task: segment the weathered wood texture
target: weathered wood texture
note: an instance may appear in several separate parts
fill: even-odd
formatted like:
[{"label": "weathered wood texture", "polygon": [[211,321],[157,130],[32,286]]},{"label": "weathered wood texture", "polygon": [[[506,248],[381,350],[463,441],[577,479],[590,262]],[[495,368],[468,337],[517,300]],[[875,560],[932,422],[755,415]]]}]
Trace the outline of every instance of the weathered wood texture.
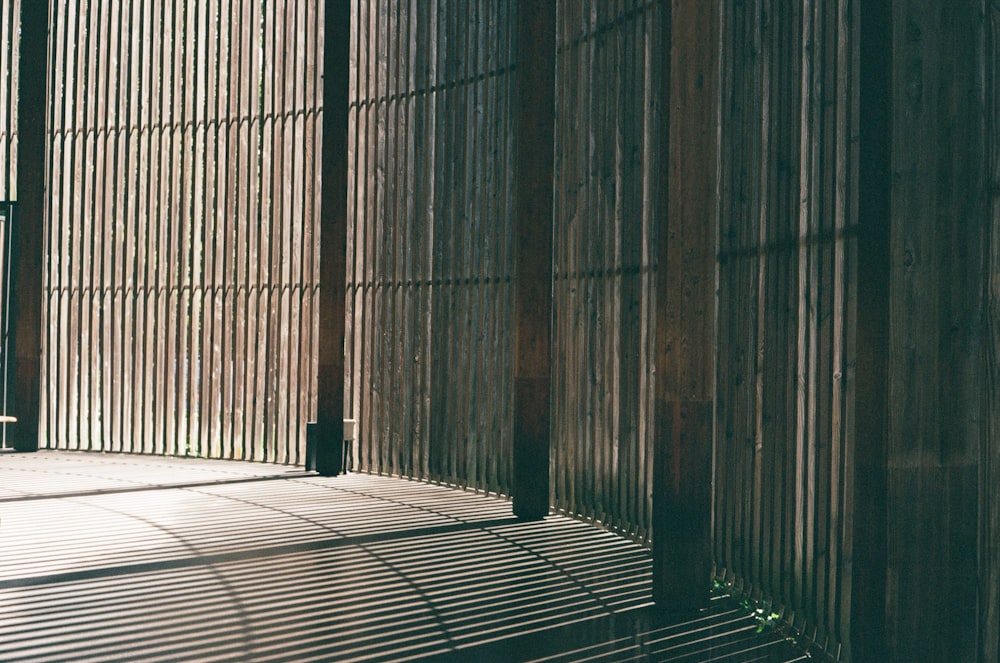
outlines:
[{"label": "weathered wood texture", "polygon": [[531,5],[519,4],[517,14],[517,60],[514,127],[516,148],[514,181],[515,189],[514,247],[515,279],[514,354],[513,513],[521,519],[538,519],[548,515],[550,502],[551,349],[552,318],[554,135],[555,87],[556,0],[536,0]]},{"label": "weathered wood texture", "polygon": [[[18,118],[17,107],[20,49],[19,29],[21,5],[20,0],[12,0],[0,8],[0,201],[17,201],[17,176]],[[5,206],[0,206],[0,285],[4,294],[0,298],[0,334],[4,334],[0,342],[0,379],[4,380],[0,390],[2,401],[0,405],[0,414],[12,413],[14,382],[8,368],[13,347],[7,334],[10,322],[9,291],[12,263],[11,239],[12,223],[16,215],[15,206]],[[12,432],[12,426],[4,425],[2,430],[4,447],[8,442],[8,434]]]},{"label": "weathered wood texture", "polygon": [[18,223],[12,230],[12,251],[17,257],[12,269],[10,303],[12,310],[13,355],[8,365],[8,379],[17,386],[13,407],[19,423],[11,430],[14,448],[25,451],[37,450],[39,446],[39,421],[41,390],[42,321],[45,205],[46,199],[46,119],[48,83],[49,8],[47,3],[25,3],[20,5],[20,27],[17,102],[18,129],[17,178]]},{"label": "weathered wood texture", "polygon": [[977,636],[977,524],[982,402],[982,254],[985,225],[983,202],[983,5],[982,1],[896,0],[892,8],[892,81],[891,194],[888,389],[886,635],[890,659],[912,661],[974,661]]},{"label": "weathered wood texture", "polygon": [[986,3],[984,56],[986,89],[984,113],[985,123],[985,224],[983,288],[984,298],[984,373],[982,403],[983,408],[979,478],[980,500],[980,569],[979,632],[980,642],[979,661],[992,663],[1000,661],[1000,2],[993,0]]},{"label": "weathered wood texture", "polygon": [[[320,274],[319,307],[316,447],[316,469],[323,475],[337,475],[343,466],[345,371],[344,339],[345,335],[346,271],[348,211],[348,132],[349,126],[351,6],[350,0],[325,0],[323,39],[323,121],[321,145]],[[306,144],[302,148],[308,149],[314,146]]]},{"label": "weathered wood texture", "polygon": [[657,167],[667,168],[658,150],[654,111],[660,102],[657,92],[662,82],[659,35],[667,15],[667,3],[638,0],[616,2],[565,0],[558,4],[556,95],[556,139],[552,453],[554,506],[642,540],[649,541],[652,485],[654,312]]},{"label": "weathered wood texture", "polygon": [[481,0],[472,2],[361,0],[353,4],[354,18],[349,186],[352,217],[349,233],[347,328],[348,386],[346,411],[360,422],[354,461],[367,471],[423,478],[510,494],[513,396],[513,103],[516,2]]},{"label": "weathered wood texture", "polygon": [[844,572],[850,557],[844,531],[850,517],[849,479],[850,425],[854,359],[852,320],[855,260],[857,91],[854,52],[854,23],[847,2],[809,3],[790,1],[723,2],[723,55],[718,314],[714,551],[717,572],[745,592],[785,608],[785,617],[812,628],[820,644],[834,648],[843,640]]},{"label": "weathered wood texture", "polygon": [[[14,274],[13,247],[13,229],[17,222],[17,203],[2,201],[0,205],[0,415],[15,417],[15,404],[16,385],[10,370],[12,363],[11,359],[14,348],[12,334],[12,313],[16,311],[11,305],[11,299]],[[0,428],[0,447],[13,448],[13,437],[12,426],[4,425]]]},{"label": "weathered wood texture", "polygon": [[18,120],[17,109],[20,41],[19,34],[21,0],[8,0],[0,8],[0,200],[16,200],[18,129]]},{"label": "weathered wood texture", "polygon": [[53,2],[51,65],[53,81],[49,172],[43,436],[50,447],[175,454],[297,462],[304,447],[306,421],[315,417],[317,244],[321,73],[322,3],[298,0],[278,6],[260,1],[90,2]]},{"label": "weathered wood texture", "polygon": [[995,68],[988,39],[984,55],[982,3],[902,0],[890,6],[865,5],[858,14],[845,3],[733,3],[726,12],[722,204],[720,266],[715,544],[716,564],[745,590],[771,600],[830,649],[852,660],[975,660],[977,646],[995,661],[996,580],[994,507],[995,437],[990,432],[996,368],[989,355],[996,342],[988,315],[995,278],[981,255],[994,220],[983,213],[984,119],[995,124],[996,112],[982,107],[983,64]]},{"label": "weathered wood texture", "polygon": [[888,440],[888,400],[891,182],[892,76],[892,15],[890,3],[866,3],[859,12],[858,45],[858,97],[859,121],[858,206],[855,367],[854,374],[853,416],[850,420],[853,443],[849,455],[847,500],[860,507],[844,513],[848,520],[846,536],[850,542],[849,564],[844,568],[844,602],[842,634],[845,658],[860,660],[887,660],[885,629],[887,542],[886,464]]},{"label": "weathered wood texture", "polygon": [[720,7],[712,3],[691,3],[675,0],[671,3],[669,21],[661,27],[663,45],[669,44],[669,53],[661,47],[661,66],[669,73],[657,122],[660,154],[668,154],[666,168],[660,167],[655,320],[655,387],[653,515],[654,600],[663,607],[685,610],[707,605],[712,569],[712,472],[715,389],[716,249],[718,227],[720,51]]}]

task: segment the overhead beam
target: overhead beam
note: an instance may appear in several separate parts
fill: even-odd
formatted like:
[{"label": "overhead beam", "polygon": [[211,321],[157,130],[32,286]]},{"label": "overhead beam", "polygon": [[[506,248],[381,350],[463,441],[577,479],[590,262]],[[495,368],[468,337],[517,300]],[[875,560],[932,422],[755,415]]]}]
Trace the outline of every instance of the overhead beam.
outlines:
[{"label": "overhead beam", "polygon": [[548,514],[549,504],[552,245],[554,148],[555,0],[539,0],[530,4],[520,3],[517,20],[516,129],[516,203],[514,224],[516,277],[515,286],[515,342],[513,474],[512,498],[514,514],[521,519],[538,519]]},{"label": "overhead beam", "polygon": [[673,0],[661,32],[661,71],[670,78],[661,82],[660,120],[660,174],[659,231],[657,240],[655,430],[653,508],[653,594],[658,606],[683,612],[707,603],[711,578],[712,463],[715,374],[715,264],[718,211],[719,3]]},{"label": "overhead beam", "polygon": [[315,468],[321,475],[330,476],[338,474],[343,466],[343,418],[345,364],[344,355],[347,230],[347,170],[349,87],[350,0],[325,0],[323,76],[323,116],[321,205],[318,391]]}]

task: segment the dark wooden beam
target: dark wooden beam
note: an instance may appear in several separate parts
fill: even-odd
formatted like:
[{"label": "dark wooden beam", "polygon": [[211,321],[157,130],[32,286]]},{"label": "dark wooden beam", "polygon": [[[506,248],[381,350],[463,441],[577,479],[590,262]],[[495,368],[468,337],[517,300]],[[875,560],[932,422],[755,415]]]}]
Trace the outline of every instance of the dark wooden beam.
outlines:
[{"label": "dark wooden beam", "polygon": [[516,86],[516,168],[515,251],[516,274],[515,305],[514,446],[513,511],[521,519],[537,519],[547,515],[549,507],[551,323],[553,180],[554,128],[555,0],[540,0],[529,5],[521,4],[517,19],[518,41]]},{"label": "dark wooden beam", "polygon": [[664,26],[662,71],[670,76],[660,84],[666,96],[660,103],[661,154],[667,163],[660,167],[660,225],[657,248],[655,442],[653,505],[653,597],[660,607],[683,612],[706,604],[711,582],[711,526],[713,431],[715,372],[715,265],[718,194],[719,3],[674,0]]},{"label": "dark wooden beam", "polygon": [[18,418],[18,423],[11,427],[12,447],[22,451],[36,451],[39,446],[40,391],[43,282],[44,211],[46,194],[45,165],[45,120],[47,116],[48,2],[21,2],[18,95],[18,171],[17,192],[18,210],[13,247],[16,259],[12,290],[14,349],[10,378],[14,386],[14,413]]},{"label": "dark wooden beam", "polygon": [[343,418],[345,365],[344,356],[347,229],[347,170],[349,83],[350,0],[325,0],[325,18],[324,59],[321,220],[320,255],[320,306],[318,400],[315,468],[320,474],[331,476],[341,472],[343,457]]},{"label": "dark wooden beam", "polygon": [[861,7],[859,104],[860,118],[859,173],[859,205],[856,343],[857,358],[853,468],[853,521],[850,590],[850,642],[846,643],[854,660],[888,660],[885,647],[886,543],[887,511],[886,485],[890,270],[889,255],[890,229],[891,61],[892,21],[890,3],[864,3]]}]

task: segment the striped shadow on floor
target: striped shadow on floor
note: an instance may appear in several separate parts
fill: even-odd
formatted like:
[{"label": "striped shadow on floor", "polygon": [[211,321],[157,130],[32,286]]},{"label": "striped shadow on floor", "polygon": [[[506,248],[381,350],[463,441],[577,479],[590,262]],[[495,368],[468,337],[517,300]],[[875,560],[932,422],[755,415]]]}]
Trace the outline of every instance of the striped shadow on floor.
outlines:
[{"label": "striped shadow on floor", "polygon": [[454,661],[790,661],[803,659],[787,641],[764,631],[725,597],[715,600],[711,609],[684,619],[669,619],[650,606],[650,558],[646,549],[580,522],[556,515],[531,524],[516,521],[506,500],[439,486],[360,474],[325,479],[290,467],[208,460],[53,452],[0,455],[0,661],[268,661],[431,660]]}]

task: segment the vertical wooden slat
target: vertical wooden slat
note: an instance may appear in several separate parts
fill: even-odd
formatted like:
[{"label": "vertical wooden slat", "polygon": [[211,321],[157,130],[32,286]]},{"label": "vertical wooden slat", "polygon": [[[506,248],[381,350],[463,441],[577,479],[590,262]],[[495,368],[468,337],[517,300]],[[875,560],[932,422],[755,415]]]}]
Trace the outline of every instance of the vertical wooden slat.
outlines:
[{"label": "vertical wooden slat", "polygon": [[661,103],[661,138],[668,154],[668,168],[662,168],[669,191],[658,229],[656,435],[653,521],[654,601],[679,609],[701,605],[707,598],[711,572],[712,460],[715,372],[714,352],[715,302],[716,201],[718,145],[715,127],[718,114],[719,22],[718,6],[694,6],[674,2],[662,46],[669,44],[669,103]]},{"label": "vertical wooden slat", "polygon": [[[373,324],[374,318],[373,311],[376,294],[374,288],[374,265],[372,251],[374,234],[376,229],[375,216],[375,191],[370,174],[375,167],[377,157],[376,134],[376,115],[379,107],[374,101],[376,91],[374,70],[377,62],[375,16],[377,3],[358,3],[366,7],[359,9],[359,28],[364,33],[363,69],[365,77],[363,97],[367,104],[364,109],[362,169],[358,184],[364,191],[360,196],[364,206],[357,211],[364,224],[359,221],[361,229],[360,247],[359,251],[363,302],[362,307],[362,366],[369,366],[374,344]],[[369,440],[376,437],[373,426],[374,406],[371,398],[366,398],[362,407],[360,425]],[[363,393],[368,397],[377,375],[369,371],[361,371]],[[374,446],[368,450],[371,457],[378,448]]]},{"label": "vertical wooden slat", "polygon": [[[382,314],[385,327],[383,365],[391,376],[397,373],[402,352],[403,328],[399,298],[402,292],[399,286],[401,253],[399,242],[405,228],[406,219],[400,206],[405,192],[402,182],[404,159],[402,104],[403,100],[400,93],[404,88],[402,78],[404,65],[399,31],[403,16],[399,10],[399,0],[388,0],[383,15],[385,23],[380,36],[384,41],[385,62],[388,98],[385,103],[385,129],[384,139],[386,143],[384,192],[385,210],[382,223],[384,256]],[[400,380],[388,380],[383,383],[384,402],[394,404],[400,415],[386,418],[385,437],[389,465],[393,474],[403,474],[401,447],[402,442],[400,429],[408,406],[398,398]]]},{"label": "vertical wooden slat", "polygon": [[[351,2],[351,43],[349,83],[350,104],[348,154],[348,207],[351,220],[347,227],[347,279],[345,299],[345,316],[347,320],[345,331],[345,369],[348,383],[345,395],[345,415],[358,419],[357,409],[360,399],[359,360],[358,341],[361,332],[358,317],[360,307],[359,297],[362,291],[361,278],[359,273],[360,257],[359,252],[364,250],[359,237],[359,206],[363,197],[360,191],[360,153],[362,149],[361,130],[363,119],[362,92],[361,88],[362,24],[360,16],[360,2]],[[360,444],[354,444],[352,463],[356,468],[360,463]]]},{"label": "vertical wooden slat", "polygon": [[[47,444],[52,447],[64,440],[61,426],[63,419],[60,414],[65,411],[66,399],[56,399],[57,389],[50,376],[61,375],[61,354],[52,350],[61,340],[60,330],[64,327],[61,322],[64,313],[62,293],[64,286],[63,230],[54,220],[60,218],[63,201],[63,192],[61,172],[65,149],[65,136],[62,123],[64,104],[54,100],[50,105],[48,117],[52,133],[52,140],[50,148],[50,194],[47,212],[49,220],[48,258],[49,272],[48,283],[46,345],[47,355],[46,372],[48,387],[44,404],[48,409],[45,432]],[[61,19],[61,3],[57,3],[52,9],[52,43],[50,65],[52,71],[50,87],[50,93],[58,79],[64,54],[64,23]]]},{"label": "vertical wooden slat", "polygon": [[980,553],[979,634],[979,657],[981,661],[1000,661],[1000,63],[1000,3],[990,1],[986,4],[984,56],[986,89],[984,97],[985,139],[985,208],[986,228],[984,247],[983,288],[985,322],[984,339],[983,425],[980,437],[980,456],[979,485],[980,489],[979,542]]},{"label": "vertical wooden slat", "polygon": [[[154,149],[158,136],[156,129],[148,119],[160,89],[157,64],[159,29],[154,32],[153,26],[156,22],[156,8],[142,4],[132,6],[128,20],[137,32],[128,38],[129,63],[123,75],[136,81],[141,94],[125,103],[125,127],[136,127],[137,134],[133,142],[126,142],[125,151],[142,172],[150,173],[148,177],[137,180],[132,199],[126,207],[130,223],[138,225],[137,219],[143,218],[141,249],[137,249],[136,294],[136,353],[133,364],[138,393],[135,450],[141,453],[151,453],[156,447],[154,416],[154,373],[156,365],[155,342],[152,333],[157,293],[154,286],[155,262],[147,256],[158,240],[158,230],[154,214],[149,211],[156,192],[153,185],[154,175],[159,165],[158,151]],[[142,40],[143,46],[136,55],[131,55],[135,39]]]},{"label": "vertical wooden slat", "polygon": [[[257,41],[255,32],[257,3],[245,0],[241,4],[240,53],[239,116],[247,118],[240,131],[240,149],[236,163],[237,189],[240,193],[240,217],[257,222],[256,169],[257,138],[261,120],[258,110],[256,83],[259,79],[258,62],[255,51]],[[251,349],[255,335],[251,327],[254,293],[251,270],[256,259],[252,247],[259,223],[247,223],[238,237],[235,255],[237,266],[237,297],[235,354],[239,357],[253,358]],[[254,363],[250,361],[238,361],[235,379],[239,389],[235,415],[240,444],[237,457],[244,460],[251,457],[253,446],[252,422],[256,413],[252,406],[255,393],[252,380]]]}]

